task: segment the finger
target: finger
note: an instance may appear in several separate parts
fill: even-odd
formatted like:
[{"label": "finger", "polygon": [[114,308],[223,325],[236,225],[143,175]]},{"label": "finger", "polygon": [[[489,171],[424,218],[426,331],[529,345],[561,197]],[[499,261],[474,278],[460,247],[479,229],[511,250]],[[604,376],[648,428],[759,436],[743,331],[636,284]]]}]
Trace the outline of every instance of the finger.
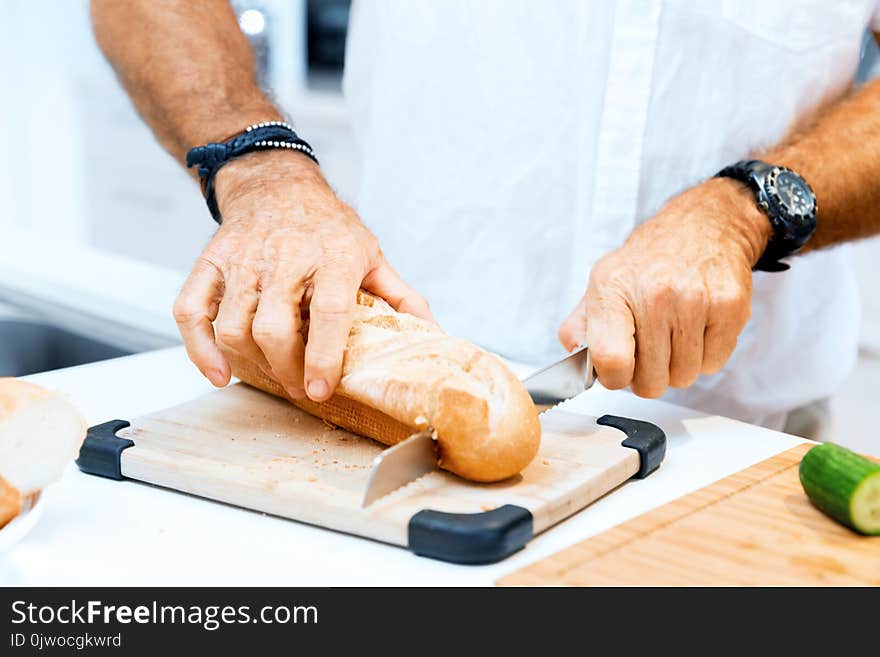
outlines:
[{"label": "finger", "polygon": [[565,349],[570,352],[579,346],[586,343],[587,323],[585,301],[582,299],[564,322],[560,326],[558,332],[558,339]]},{"label": "finger", "polygon": [[635,324],[635,365],[631,387],[632,391],[639,396],[653,398],[661,396],[669,385],[669,373],[671,350],[671,326],[669,318],[672,313],[672,304],[671,290],[665,289],[656,293],[650,293],[646,302],[640,305],[634,314]]},{"label": "finger", "polygon": [[736,346],[738,333],[729,323],[714,323],[706,326],[704,334],[704,350],[701,368],[701,372],[707,374],[715,373],[721,370],[732,354]]},{"label": "finger", "polygon": [[214,265],[201,259],[196,264],[183,286],[173,308],[173,314],[184,343],[188,357],[213,385],[221,387],[227,384],[231,376],[229,365],[215,342],[215,336],[212,323],[217,313],[218,300],[222,283],[222,275]]},{"label": "finger", "polygon": [[353,311],[362,277],[355,274],[354,269],[340,265],[334,265],[317,270],[313,280],[313,292],[309,309],[309,327],[305,353],[305,365],[304,370],[307,396],[315,401],[323,401],[331,396],[341,377],[344,352],[353,319]]},{"label": "finger", "polygon": [[703,373],[714,373],[719,371],[729,359],[735,349],[738,337],[749,318],[750,310],[747,293],[739,291],[724,292],[719,290],[710,297],[707,322],[704,334],[704,351],[701,369]]},{"label": "finger", "polygon": [[303,375],[304,343],[300,331],[302,327],[300,309],[303,287],[301,283],[292,288],[281,280],[262,290],[252,325],[252,331],[255,342],[262,352],[276,378],[293,398],[300,399],[305,397]]},{"label": "finger", "polygon": [[674,319],[671,340],[671,350],[669,372],[669,385],[678,388],[686,388],[694,383],[702,370],[704,341],[704,334],[706,327],[706,300],[704,290],[683,292],[679,297],[677,306],[678,310]]},{"label": "finger", "polygon": [[599,380],[608,389],[621,389],[632,383],[635,361],[634,317],[625,299],[615,295],[605,298],[593,297],[588,290],[586,309],[586,342],[589,346],[591,358]]},{"label": "finger", "polygon": [[426,299],[419,294],[400,278],[398,274],[384,261],[380,266],[369,273],[362,283],[364,289],[384,299],[397,311],[411,314],[429,321],[436,322]]},{"label": "finger", "polygon": [[259,283],[256,273],[241,267],[228,276],[225,293],[221,301],[215,324],[215,329],[218,346],[235,352],[261,367],[268,372],[272,371],[262,352],[253,339],[252,326],[259,298],[258,287]]}]

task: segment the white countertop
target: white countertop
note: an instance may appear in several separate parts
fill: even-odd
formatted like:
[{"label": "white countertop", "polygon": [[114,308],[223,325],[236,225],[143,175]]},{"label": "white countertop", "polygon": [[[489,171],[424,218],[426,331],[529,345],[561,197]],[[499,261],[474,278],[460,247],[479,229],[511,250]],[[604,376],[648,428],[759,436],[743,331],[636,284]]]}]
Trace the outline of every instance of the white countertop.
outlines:
[{"label": "white countertop", "polygon": [[[131,481],[119,482],[82,474],[71,464],[62,480],[48,489],[43,517],[33,531],[0,562],[0,584],[50,586],[69,585],[489,585],[499,577],[641,513],[804,441],[795,437],[620,392],[609,392],[597,386],[570,402],[569,410],[595,415],[611,413],[652,421],[662,427],[668,436],[668,453],[661,469],[642,481],[631,481],[558,526],[533,539],[524,550],[502,562],[487,566],[460,566],[418,557],[400,548],[278,518]],[[65,392],[92,425],[114,418],[128,419],[191,399],[213,389],[188,362],[182,348],[173,348],[29,377],[33,382]]]},{"label": "white countertop", "polygon": [[6,230],[0,240],[0,300],[25,309],[45,315],[55,323],[88,336],[124,347],[135,345],[138,350],[159,348],[179,343],[180,339],[170,308],[185,278],[185,274],[82,244],[56,239],[27,230]]}]

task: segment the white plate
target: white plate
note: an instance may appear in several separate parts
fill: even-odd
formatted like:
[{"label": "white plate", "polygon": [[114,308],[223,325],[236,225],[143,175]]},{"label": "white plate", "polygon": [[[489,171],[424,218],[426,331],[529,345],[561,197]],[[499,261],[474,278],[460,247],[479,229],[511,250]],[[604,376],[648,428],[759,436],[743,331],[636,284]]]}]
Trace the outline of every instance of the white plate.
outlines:
[{"label": "white plate", "polygon": [[9,551],[36,525],[43,512],[45,494],[43,492],[39,492],[26,499],[21,513],[0,530],[0,555]]}]

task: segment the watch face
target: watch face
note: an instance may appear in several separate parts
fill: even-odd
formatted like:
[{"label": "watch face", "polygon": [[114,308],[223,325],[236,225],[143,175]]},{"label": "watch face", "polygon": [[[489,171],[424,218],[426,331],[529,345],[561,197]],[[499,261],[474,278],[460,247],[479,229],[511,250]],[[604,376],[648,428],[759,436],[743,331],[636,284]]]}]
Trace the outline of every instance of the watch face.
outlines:
[{"label": "watch face", "polygon": [[787,214],[807,217],[813,214],[815,199],[813,192],[804,180],[792,171],[783,169],[775,177],[774,184],[777,200]]}]

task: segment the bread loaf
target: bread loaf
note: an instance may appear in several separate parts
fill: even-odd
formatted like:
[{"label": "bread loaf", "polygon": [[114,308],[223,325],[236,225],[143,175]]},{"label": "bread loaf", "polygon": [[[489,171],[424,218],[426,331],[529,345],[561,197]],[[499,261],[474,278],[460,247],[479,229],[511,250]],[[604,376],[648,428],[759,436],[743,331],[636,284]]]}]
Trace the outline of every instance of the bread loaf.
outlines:
[{"label": "bread loaf", "polygon": [[75,458],[86,432],[86,424],[82,418],[63,397],[30,383],[10,378],[0,378],[0,527],[20,512],[23,497],[33,494],[60,477],[66,465]]},{"label": "bread loaf", "polygon": [[498,358],[465,341],[448,336],[437,325],[393,310],[387,303],[361,291],[344,358],[342,380],[333,397],[322,403],[289,398],[284,389],[254,364],[231,351],[226,353],[235,375],[244,382],[288,400],[304,410],[355,433],[392,445],[429,426],[435,430],[439,466],[468,479],[481,482],[499,481],[519,473],[534,458],[540,444],[540,425],[535,406],[521,383]]}]

